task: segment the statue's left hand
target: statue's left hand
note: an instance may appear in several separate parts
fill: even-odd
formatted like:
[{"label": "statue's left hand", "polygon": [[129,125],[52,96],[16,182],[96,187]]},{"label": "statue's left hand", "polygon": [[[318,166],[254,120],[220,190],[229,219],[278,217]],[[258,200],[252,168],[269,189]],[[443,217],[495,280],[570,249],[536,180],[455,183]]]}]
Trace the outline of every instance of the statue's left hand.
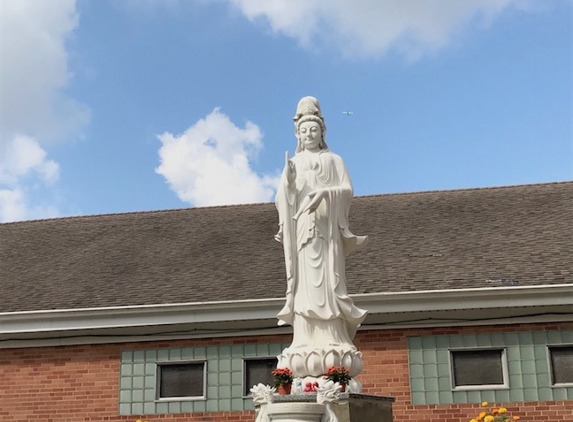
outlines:
[{"label": "statue's left hand", "polygon": [[327,195],[327,190],[316,190],[309,193],[304,199],[297,213],[293,217],[294,220],[298,220],[298,219],[303,213],[307,212],[311,213],[315,211],[319,206],[321,202]]},{"label": "statue's left hand", "polygon": [[304,211],[315,212],[318,207],[323,199],[325,198],[327,194],[327,190],[315,190],[308,194],[308,196],[310,200],[309,204],[306,206]]}]

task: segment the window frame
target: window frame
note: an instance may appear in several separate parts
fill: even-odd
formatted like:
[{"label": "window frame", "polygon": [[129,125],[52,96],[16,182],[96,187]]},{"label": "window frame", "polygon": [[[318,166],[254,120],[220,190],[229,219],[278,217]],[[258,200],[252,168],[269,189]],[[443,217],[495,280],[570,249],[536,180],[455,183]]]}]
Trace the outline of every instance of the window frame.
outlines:
[{"label": "window frame", "polygon": [[[245,395],[248,387],[249,389],[253,386],[247,386],[247,362],[250,361],[274,360],[278,363],[278,359],[274,356],[259,356],[255,357],[242,357],[243,363],[243,377],[242,384],[243,398],[249,398],[253,396],[250,392]],[[270,385],[270,386],[274,388],[274,385]]]},{"label": "window frame", "polygon": [[[155,375],[156,379],[155,386],[155,402],[166,402],[189,401],[198,401],[207,399],[207,360],[186,360],[182,361],[162,360],[156,362],[156,370]],[[186,365],[189,364],[203,364],[202,375],[202,387],[203,395],[199,396],[162,397],[160,397],[161,375],[161,366]]]},{"label": "window frame", "polygon": [[[465,391],[488,390],[500,390],[509,389],[509,376],[506,347],[482,347],[476,348],[472,347],[470,348],[454,348],[448,349],[449,366],[450,370],[451,388],[452,391]],[[482,351],[501,351],[501,360],[503,384],[488,384],[472,385],[456,386],[455,373],[453,354],[457,352],[479,352]]]},{"label": "window frame", "polygon": [[553,363],[552,359],[551,350],[552,348],[556,348],[573,347],[573,344],[546,344],[547,354],[547,361],[549,372],[551,388],[562,388],[573,387],[573,382],[561,383],[556,383],[554,379]]}]

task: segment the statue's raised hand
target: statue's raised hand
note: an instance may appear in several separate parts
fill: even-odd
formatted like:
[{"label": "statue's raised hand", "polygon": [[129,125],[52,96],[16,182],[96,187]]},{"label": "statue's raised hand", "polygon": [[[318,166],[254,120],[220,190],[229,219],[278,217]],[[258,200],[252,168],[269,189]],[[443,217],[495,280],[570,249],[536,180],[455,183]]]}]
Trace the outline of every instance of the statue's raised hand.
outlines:
[{"label": "statue's raised hand", "polygon": [[289,151],[285,151],[285,163],[284,172],[289,185],[293,183],[296,179],[296,170],[294,162],[290,159]]}]

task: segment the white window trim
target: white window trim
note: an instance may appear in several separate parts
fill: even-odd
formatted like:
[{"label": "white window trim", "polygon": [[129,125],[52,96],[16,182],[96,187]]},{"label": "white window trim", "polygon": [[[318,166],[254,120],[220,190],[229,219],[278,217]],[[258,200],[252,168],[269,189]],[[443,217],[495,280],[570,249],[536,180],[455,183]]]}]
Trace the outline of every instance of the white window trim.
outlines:
[{"label": "white window trim", "polygon": [[[207,400],[207,360],[187,360],[181,361],[163,360],[156,362],[156,369],[155,374],[156,378],[155,387],[155,402],[159,403],[162,402],[170,402],[193,401]],[[164,398],[160,397],[161,368],[161,366],[174,365],[181,365],[184,364],[203,364],[203,396],[197,396],[170,397]]]},{"label": "white window trim", "polygon": [[547,362],[549,370],[550,380],[551,384],[551,388],[562,388],[573,387],[573,382],[565,383],[555,383],[553,377],[553,369],[550,349],[552,348],[569,347],[573,347],[573,344],[547,344],[546,348],[547,350]]},{"label": "white window trim", "polygon": [[[488,390],[500,390],[509,389],[509,377],[506,347],[481,347],[479,348],[470,347],[466,348],[459,348],[449,349],[448,359],[449,358],[450,377],[452,385],[452,391],[465,391]],[[488,351],[491,350],[501,350],[502,375],[504,383],[502,384],[489,384],[465,386],[455,386],[455,375],[452,354],[456,352],[464,352],[473,351],[477,352],[482,351]]]}]

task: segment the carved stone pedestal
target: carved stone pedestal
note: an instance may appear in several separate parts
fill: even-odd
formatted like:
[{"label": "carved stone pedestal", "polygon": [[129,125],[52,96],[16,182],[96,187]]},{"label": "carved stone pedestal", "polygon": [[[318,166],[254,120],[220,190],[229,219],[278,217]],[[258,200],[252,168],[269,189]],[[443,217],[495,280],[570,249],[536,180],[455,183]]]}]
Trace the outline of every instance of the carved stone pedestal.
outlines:
[{"label": "carved stone pedestal", "polygon": [[274,396],[274,402],[264,406],[268,421],[275,422],[321,422],[324,418],[330,422],[393,422],[392,406],[395,399],[391,397],[357,394],[341,393],[339,400],[328,404],[334,413],[336,419],[324,417],[328,413],[325,405],[316,403],[317,395],[313,394],[278,396]]},{"label": "carved stone pedestal", "polygon": [[267,414],[271,422],[321,422],[322,419],[325,412],[325,405],[316,403],[302,402],[285,402],[283,403],[274,403],[267,405]]}]

